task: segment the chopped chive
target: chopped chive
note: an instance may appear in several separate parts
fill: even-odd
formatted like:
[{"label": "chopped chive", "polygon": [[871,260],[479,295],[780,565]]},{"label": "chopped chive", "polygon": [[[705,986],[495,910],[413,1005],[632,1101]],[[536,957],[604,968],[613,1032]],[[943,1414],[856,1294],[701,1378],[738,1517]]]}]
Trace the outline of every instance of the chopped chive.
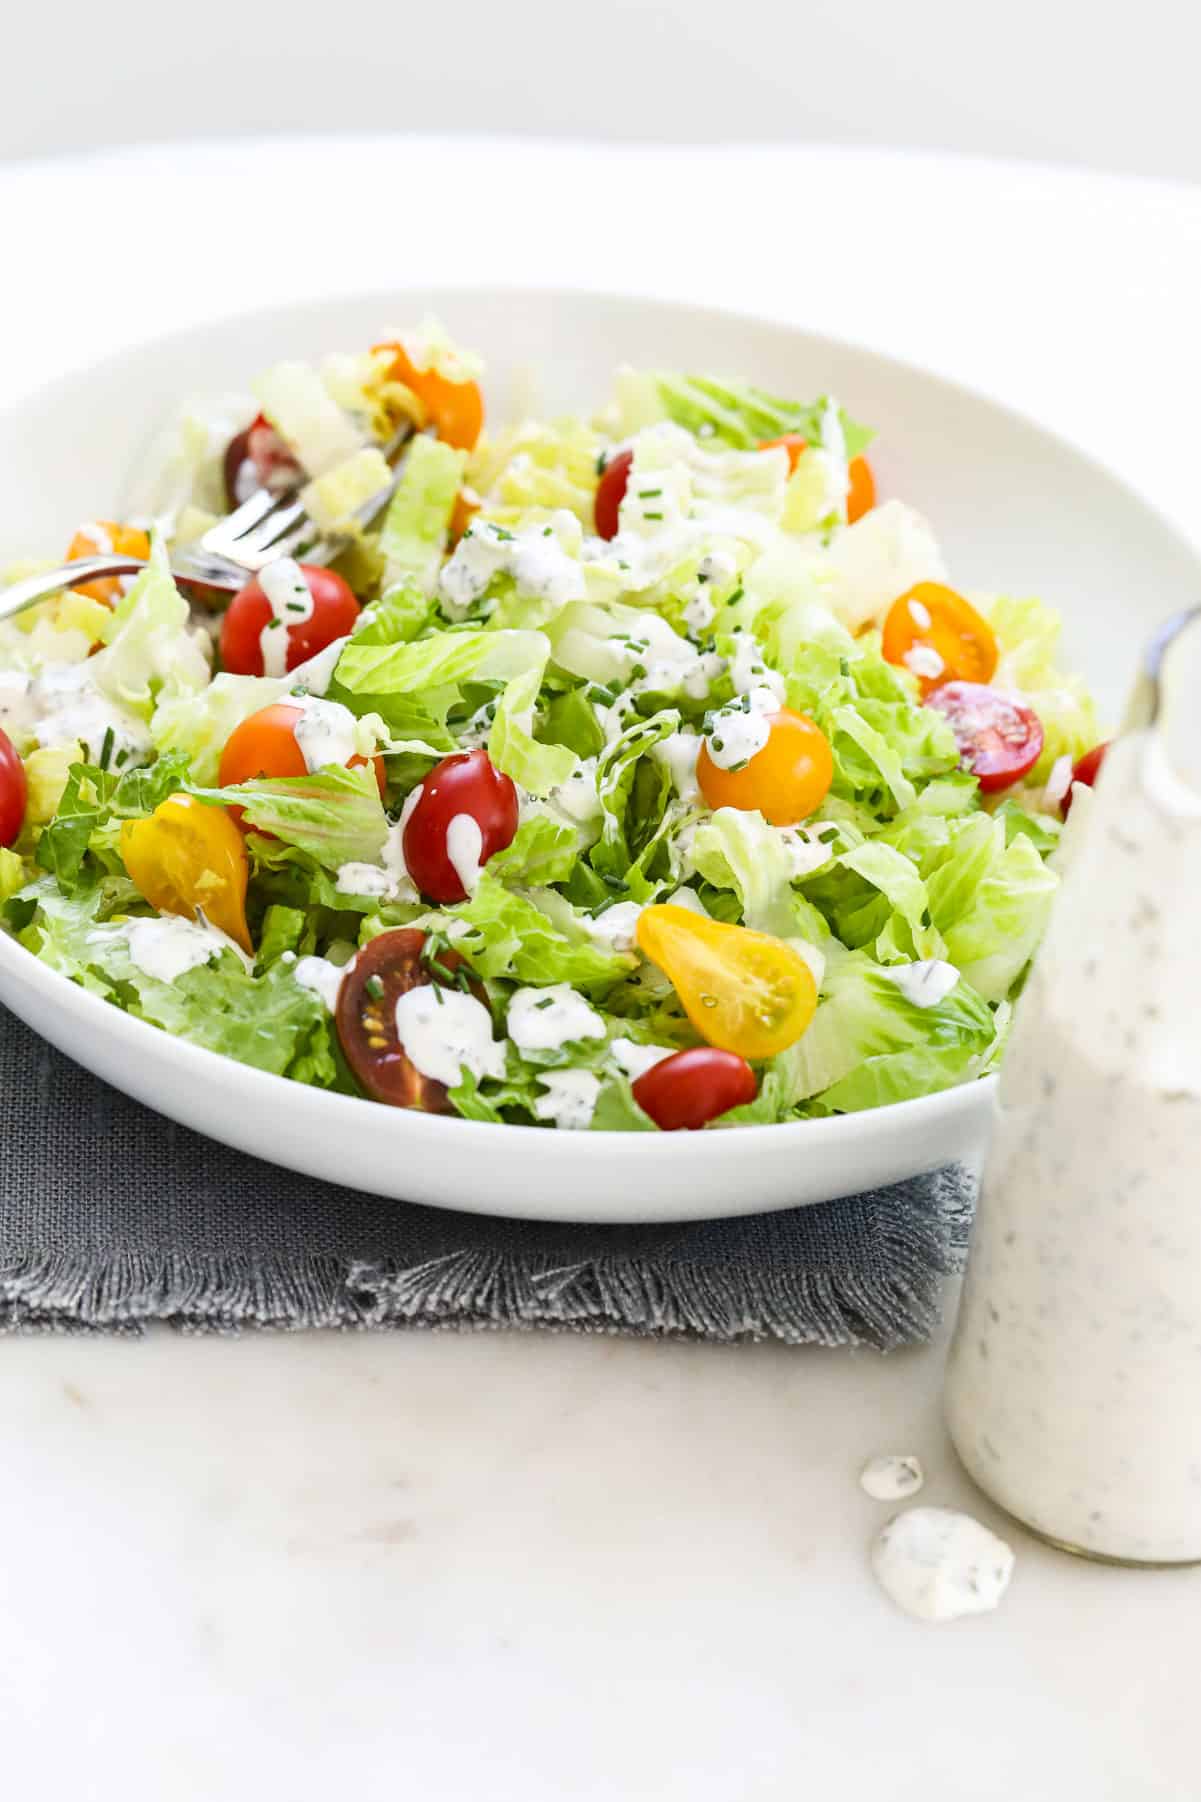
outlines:
[{"label": "chopped chive", "polygon": [[307,604],[299,602],[288,602],[286,605],[286,611],[294,613],[305,613]]},{"label": "chopped chive", "polygon": [[540,1011],[544,1010],[554,1005],[553,997],[548,996],[540,1000],[534,1004],[535,1010]]},{"label": "chopped chive", "polygon": [[663,489],[661,488],[645,489],[639,491],[639,499],[656,498],[661,497],[663,493]]},{"label": "chopped chive", "polygon": [[602,874],[601,879],[604,884],[611,889],[618,892],[625,892],[628,888],[628,883],[623,879],[611,874]]},{"label": "chopped chive", "polygon": [[719,738],[714,737],[711,742],[713,751],[721,752],[723,749],[723,741]]},{"label": "chopped chive", "polygon": [[655,511],[645,510],[643,515],[644,519],[649,520],[661,521],[665,515],[660,511]]},{"label": "chopped chive", "polygon": [[595,467],[595,472],[598,478],[603,475],[606,467],[606,454],[603,450],[596,456]]},{"label": "chopped chive", "polygon": [[[735,604],[743,598],[744,592],[744,587],[740,584],[732,593],[729,597],[726,604],[729,606]],[[740,626],[735,626],[735,630],[741,630]]]},{"label": "chopped chive", "polygon": [[643,664],[639,663],[633,666],[631,670],[631,676],[635,679],[645,679],[647,675],[646,667]]},{"label": "chopped chive", "polygon": [[99,767],[104,770],[108,769],[113,748],[114,738],[113,728],[109,725],[105,731],[99,758]]},{"label": "chopped chive", "polygon": [[277,617],[273,617],[267,624],[266,629],[278,629],[284,622]]},{"label": "chopped chive", "polygon": [[120,748],[116,753],[114,760],[115,767],[120,768],[126,761],[129,754],[127,748]]},{"label": "chopped chive", "polygon": [[434,984],[434,991],[438,1005],[444,1005],[444,999],[440,985]]},{"label": "chopped chive", "polygon": [[455,970],[441,962],[438,958],[430,958],[428,962],[428,968],[444,982],[453,986],[455,982]]},{"label": "chopped chive", "polygon": [[543,536],[553,536],[553,528],[549,525],[543,528]]},{"label": "chopped chive", "polygon": [[378,1000],[382,998],[384,993],[384,985],[382,979],[376,975],[369,977],[365,985],[366,992],[371,999]]}]

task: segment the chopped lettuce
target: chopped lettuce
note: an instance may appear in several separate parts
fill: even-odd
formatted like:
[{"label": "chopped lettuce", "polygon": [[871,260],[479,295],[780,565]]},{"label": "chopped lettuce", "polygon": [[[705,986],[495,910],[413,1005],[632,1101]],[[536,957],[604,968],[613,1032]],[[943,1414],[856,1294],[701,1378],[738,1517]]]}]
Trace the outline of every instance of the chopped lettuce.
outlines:
[{"label": "chopped lettuce", "polygon": [[242,807],[247,824],[309,854],[327,870],[352,862],[376,862],[389,830],[373,768],[369,765],[342,769],[332,767],[304,776],[254,780],[223,788],[194,788],[192,792],[209,803]]},{"label": "chopped lettuce", "polygon": [[408,448],[398,485],[384,517],[379,543],[384,557],[384,598],[389,599],[397,589],[432,597],[444,553],[454,503],[463,478],[464,454],[436,439],[420,434]]}]

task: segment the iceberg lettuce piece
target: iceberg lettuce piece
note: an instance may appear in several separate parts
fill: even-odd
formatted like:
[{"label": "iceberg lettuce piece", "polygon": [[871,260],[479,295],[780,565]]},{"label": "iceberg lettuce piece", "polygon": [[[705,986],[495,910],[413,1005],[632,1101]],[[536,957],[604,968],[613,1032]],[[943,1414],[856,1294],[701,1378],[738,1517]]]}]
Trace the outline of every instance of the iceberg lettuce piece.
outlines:
[{"label": "iceberg lettuce piece", "polygon": [[236,727],[256,712],[283,699],[291,688],[291,679],[240,676],[221,671],[207,687],[196,693],[161,696],[150,721],[150,732],[160,754],[178,751],[189,757],[192,779],[201,786],[216,784],[222,749]]},{"label": "iceberg lettuce piece", "polygon": [[388,823],[380,798],[374,770],[370,764],[351,768],[329,767],[308,776],[258,779],[227,787],[191,789],[200,799],[217,804],[241,806],[247,824],[305,852],[329,870],[351,862],[376,863],[387,837]]},{"label": "iceberg lettuce piece", "polygon": [[493,765],[533,796],[544,798],[570,778],[578,763],[575,753],[563,746],[539,743],[534,736],[534,714],[543,675],[542,667],[535,666],[515,677],[507,684],[497,703],[494,720],[488,740],[488,752]]},{"label": "iceberg lettuce piece", "polygon": [[148,721],[158,698],[197,694],[210,680],[209,660],[191,625],[190,606],[174,585],[163,537],[157,533],[153,536],[149,561],[104,624],[104,648],[90,659],[88,673],[91,684],[118,706]]},{"label": "iceberg lettuce piece", "polygon": [[511,892],[485,867],[474,895],[465,903],[423,917],[419,922],[430,930],[445,932],[448,916],[462,921],[470,930],[455,929],[452,942],[482,978],[504,977],[535,986],[565,981],[590,993],[618,982],[636,966],[633,956],[599,945],[588,931],[588,918],[552,890],[545,891],[561,904],[555,920],[532,897]]},{"label": "iceberg lettuce piece", "polygon": [[852,1111],[914,1096],[973,1078],[994,1044],[995,1026],[991,1009],[962,977],[934,1006],[920,1006],[910,1000],[896,979],[862,952],[853,952],[829,965],[817,1011],[805,1035],[772,1062],[779,1075],[785,1105],[819,1101],[813,1112]]},{"label": "iceberg lettuce piece", "polygon": [[385,602],[399,589],[431,597],[435,592],[455,502],[463,477],[465,453],[424,434],[417,436],[408,449],[396,489],[383,520],[380,545],[385,559],[383,585]]},{"label": "iceberg lettuce piece", "polygon": [[346,463],[363,447],[364,437],[333,398],[318,372],[308,365],[297,361],[283,361],[269,368],[253,385],[261,410],[291,450],[310,480],[318,478]]},{"label": "iceberg lettuce piece", "polygon": [[431,688],[458,685],[468,680],[508,680],[533,668],[544,667],[550,652],[550,642],[543,633],[529,630],[468,630],[443,632],[410,643],[373,644],[356,635],[343,652],[336,671],[339,685],[351,694],[386,695],[419,695]]},{"label": "iceberg lettuce piece", "polygon": [[392,473],[380,450],[373,446],[364,446],[320,476],[312,479],[302,489],[299,497],[317,531],[331,536],[354,535],[362,530],[358,512],[383,493],[391,483]]}]

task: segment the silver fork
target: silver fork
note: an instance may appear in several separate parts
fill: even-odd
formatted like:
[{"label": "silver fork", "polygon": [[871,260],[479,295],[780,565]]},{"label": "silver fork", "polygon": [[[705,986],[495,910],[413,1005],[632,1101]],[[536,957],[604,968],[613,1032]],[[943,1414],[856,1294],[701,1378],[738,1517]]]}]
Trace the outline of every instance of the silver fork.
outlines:
[{"label": "silver fork", "polygon": [[[231,514],[218,521],[197,541],[201,553],[239,565],[255,573],[280,556],[290,556],[305,546],[306,533],[312,527],[302,502],[295,498],[297,483],[281,493],[261,488]],[[412,422],[406,419],[398,426],[391,439],[381,447],[385,459],[392,467],[414,430]],[[306,561],[314,562],[327,561],[306,548]]]},{"label": "silver fork", "polygon": [[[228,527],[257,502],[268,502],[234,542],[248,547],[246,556],[197,555],[189,548],[171,556],[171,570],[176,579],[235,593],[245,586],[249,575],[304,545],[304,535],[312,527],[302,505],[260,492],[220,524]],[[0,620],[7,619],[66,587],[74,587],[98,578],[137,574],[147,565],[144,560],[112,553],[76,560],[0,589]],[[395,463],[391,482],[352,515],[359,528],[368,527],[388,505],[399,483],[401,470]],[[315,539],[303,552],[307,563],[328,564],[347,546],[347,534]],[[414,430],[410,423],[399,430],[384,448],[385,457],[392,464]],[[211,532],[198,542],[204,548]],[[279,525],[281,514],[287,523]]]}]

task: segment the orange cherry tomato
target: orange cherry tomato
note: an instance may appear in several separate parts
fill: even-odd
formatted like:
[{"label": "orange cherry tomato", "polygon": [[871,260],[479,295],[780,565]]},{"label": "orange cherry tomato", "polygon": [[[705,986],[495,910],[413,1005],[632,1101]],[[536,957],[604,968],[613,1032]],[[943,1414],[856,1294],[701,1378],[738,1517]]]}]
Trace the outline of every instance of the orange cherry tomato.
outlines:
[{"label": "orange cherry tomato", "polygon": [[[865,457],[861,455],[851,459],[848,466],[849,487],[847,501],[847,524],[853,524],[874,507],[876,498],[873,472]],[[806,439],[799,433],[790,433],[760,443],[759,449],[783,448],[788,452],[790,474],[795,470],[801,454],[806,447]]]},{"label": "orange cherry tomato", "polygon": [[434,368],[416,369],[404,347],[398,341],[374,345],[373,350],[392,352],[393,360],[388,373],[390,379],[401,383],[415,395],[425,409],[428,421],[434,425],[439,438],[456,448],[470,450],[474,448],[482,430],[484,414],[483,401],[478,384],[471,380],[453,381]]},{"label": "orange cherry tomato", "polygon": [[[99,520],[84,525],[77,531],[68,548],[67,561],[74,561],[111,553],[138,558],[149,557],[150,545],[148,536],[144,531],[111,521]],[[109,606],[114,606],[124,592],[121,577],[109,577],[76,585],[78,592]]]},{"label": "orange cherry tomato", "polygon": [[822,730],[808,717],[784,708],[769,717],[769,741],[738,770],[721,768],[711,757],[707,741],[703,742],[697,761],[697,780],[707,804],[713,809],[725,806],[747,811],[758,809],[769,823],[779,826],[794,825],[810,816],[825,798],[833,777],[833,760],[830,745]]},{"label": "orange cherry tomato", "polygon": [[[241,722],[231,734],[222,752],[217,781],[221,787],[235,786],[254,779],[305,776],[309,769],[294,729],[303,714],[303,707],[280,701],[262,709]],[[376,753],[372,761],[382,798],[386,786],[386,774],[383,757]],[[348,767],[359,767],[367,761],[361,754],[350,758]],[[240,818],[242,809],[234,809],[235,816]]]},{"label": "orange cherry tomato", "polygon": [[998,646],[990,626],[965,598],[943,585],[923,581],[902,595],[891,605],[883,628],[882,653],[889,662],[907,668],[918,678],[924,697],[944,682],[959,680],[988,685],[997,667]]},{"label": "orange cherry tomato", "polygon": [[245,905],[249,868],[243,836],[226,808],[207,805],[186,794],[175,794],[160,804],[150,816],[123,823],[119,846],[128,874],[147,901],[157,910],[195,920],[199,912],[249,954],[253,949],[246,920]]},{"label": "orange cherry tomato", "polygon": [[847,514],[848,524],[853,524],[873,508],[876,500],[874,476],[870,465],[861,454],[851,459],[848,467],[849,487],[847,503]]},{"label": "orange cherry tomato", "polygon": [[806,439],[800,433],[787,433],[777,437],[760,443],[759,450],[767,450],[777,448],[785,449],[788,454],[790,475],[795,470],[801,454],[806,447]]},{"label": "orange cherry tomato", "polygon": [[456,494],[449,524],[449,540],[455,545],[467,530],[482,503],[479,497],[473,489],[463,488]]},{"label": "orange cherry tomato", "polygon": [[708,1043],[748,1059],[768,1059],[799,1039],[811,1023],[817,1004],[817,988],[808,965],[795,949],[781,940],[742,927],[702,918],[690,910],[669,903],[644,907],[635,930],[642,952],[669,977],[693,1026]]}]

